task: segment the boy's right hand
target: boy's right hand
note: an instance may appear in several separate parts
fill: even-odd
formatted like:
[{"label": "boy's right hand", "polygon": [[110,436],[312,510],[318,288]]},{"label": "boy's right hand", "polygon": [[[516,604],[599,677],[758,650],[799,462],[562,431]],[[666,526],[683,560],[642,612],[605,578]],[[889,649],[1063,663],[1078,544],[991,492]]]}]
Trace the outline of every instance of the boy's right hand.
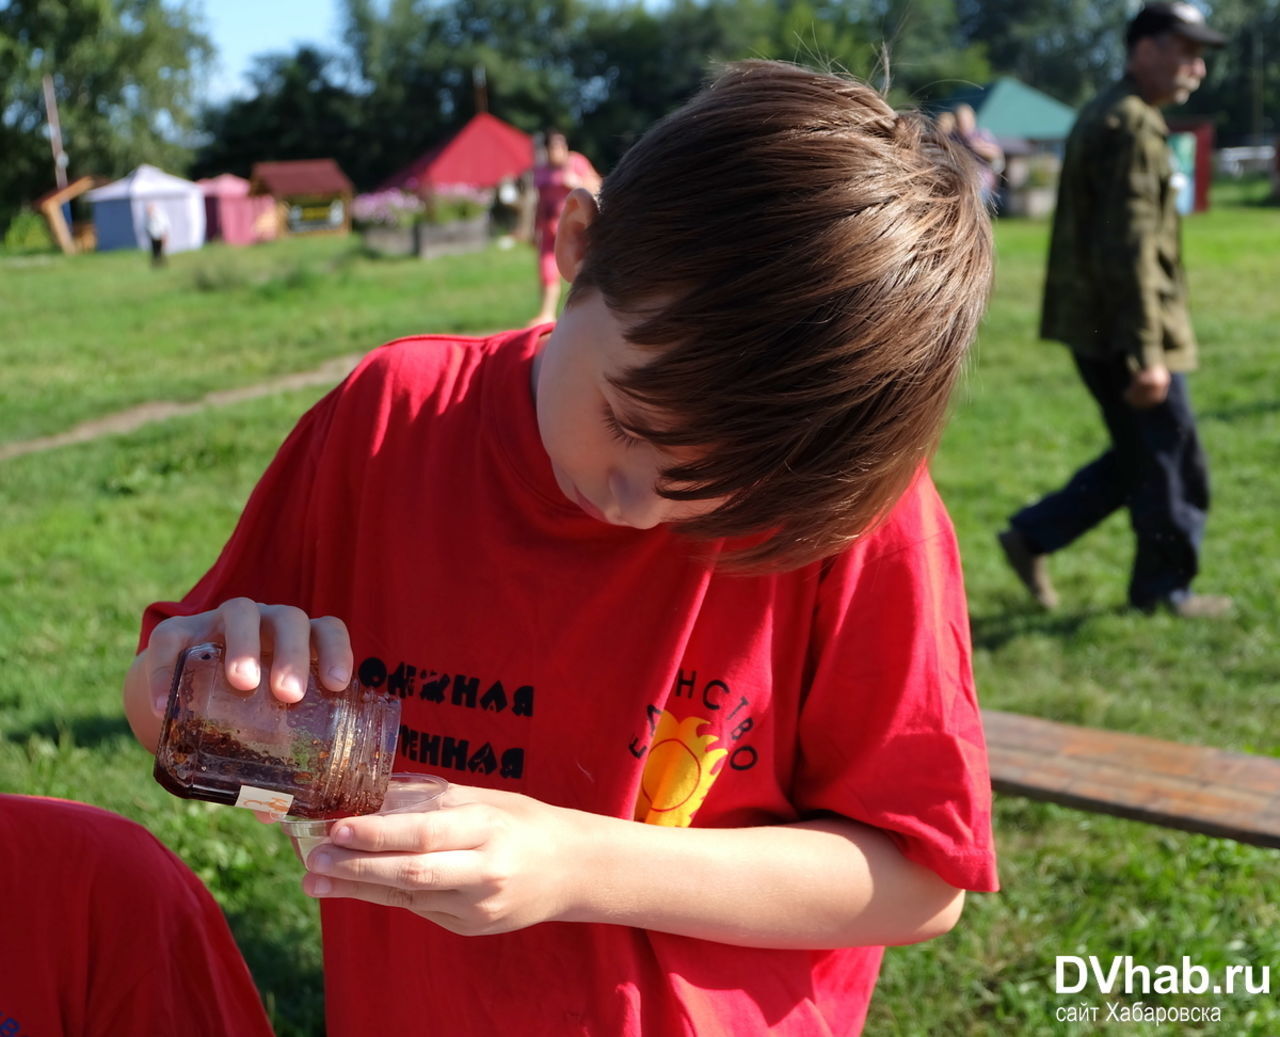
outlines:
[{"label": "boy's right hand", "polygon": [[[261,661],[264,651],[272,655],[268,687],[281,702],[297,702],[303,697],[312,658],[316,659],[320,682],[331,691],[341,691],[350,683],[354,660],[348,632],[343,620],[331,616],[312,618],[295,606],[261,604],[246,598],[234,598],[212,610],[186,617],[171,617],[156,625],[146,648],[136,658],[125,683],[125,706],[135,732],[146,747],[154,750],[153,730],[158,737],[158,720],[164,713],[177,659],[185,648],[208,641],[221,642],[225,648],[224,662],[227,681],[236,688],[248,692],[262,684]],[[153,722],[148,724],[138,713],[139,700],[144,698]]]}]

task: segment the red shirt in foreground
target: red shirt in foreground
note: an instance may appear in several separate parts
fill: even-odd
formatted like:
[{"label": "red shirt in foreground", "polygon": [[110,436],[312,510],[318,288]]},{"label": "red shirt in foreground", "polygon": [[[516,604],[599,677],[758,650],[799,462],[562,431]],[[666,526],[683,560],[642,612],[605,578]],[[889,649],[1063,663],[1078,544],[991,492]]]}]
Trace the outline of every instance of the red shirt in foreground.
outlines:
[{"label": "red shirt in foreground", "polygon": [[[237,594],[343,618],[350,628],[361,678],[404,699],[398,767],[520,792],[550,803],[659,825],[764,826],[831,812],[886,830],[904,853],[960,889],[996,889],[986,755],[970,670],[967,614],[954,530],[925,472],[885,520],[842,556],[782,575],[712,576],[687,540],[662,527],[646,531],[607,525],[589,517],[559,492],[536,427],[529,375],[539,329],[475,341],[423,336],[379,348],[300,421],[258,486],[218,563],[182,602],[152,605],[143,636],[164,616],[206,610]],[[330,1037],[376,1033],[569,1035],[854,1034],[860,1029],[880,965],[881,947],[815,951],[748,949],[621,926],[548,923],[500,936],[462,938],[404,911],[349,901],[323,901],[327,1009]],[[671,874],[672,888],[700,882],[697,874]]]},{"label": "red shirt in foreground", "polygon": [[270,1037],[272,1031],[254,983],[216,902],[194,874],[144,828],[118,815],[82,803],[0,794],[0,1033],[8,1037],[231,1037]]}]

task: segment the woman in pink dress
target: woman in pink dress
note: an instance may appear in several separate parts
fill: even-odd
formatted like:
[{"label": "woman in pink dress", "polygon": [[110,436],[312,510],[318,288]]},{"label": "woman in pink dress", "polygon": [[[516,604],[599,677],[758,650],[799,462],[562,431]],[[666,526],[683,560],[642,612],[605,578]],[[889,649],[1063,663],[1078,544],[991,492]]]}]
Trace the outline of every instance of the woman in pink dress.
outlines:
[{"label": "woman in pink dress", "polygon": [[565,199],[574,188],[583,187],[595,194],[600,188],[601,178],[587,158],[580,153],[569,151],[565,134],[553,130],[546,134],[545,161],[538,163],[534,170],[534,187],[537,193],[537,206],[534,224],[534,239],[537,250],[541,306],[537,315],[529,326],[556,321],[562,280],[555,262],[554,250],[556,230]]}]

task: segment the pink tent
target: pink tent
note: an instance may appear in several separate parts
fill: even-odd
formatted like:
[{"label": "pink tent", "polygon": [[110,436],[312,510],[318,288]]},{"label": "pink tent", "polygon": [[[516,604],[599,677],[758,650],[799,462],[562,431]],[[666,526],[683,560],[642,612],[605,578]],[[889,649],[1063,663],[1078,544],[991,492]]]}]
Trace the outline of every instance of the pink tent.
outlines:
[{"label": "pink tent", "polygon": [[382,184],[380,189],[398,188],[413,193],[426,193],[443,187],[464,186],[481,189],[493,188],[507,178],[517,178],[533,166],[532,138],[515,127],[488,113],[478,113],[445,143],[430,150]]},{"label": "pink tent", "polygon": [[230,244],[248,244],[275,238],[277,234],[277,218],[273,199],[269,196],[249,196],[250,181],[229,173],[197,182],[203,193],[206,212],[206,239],[211,240],[222,240]]}]

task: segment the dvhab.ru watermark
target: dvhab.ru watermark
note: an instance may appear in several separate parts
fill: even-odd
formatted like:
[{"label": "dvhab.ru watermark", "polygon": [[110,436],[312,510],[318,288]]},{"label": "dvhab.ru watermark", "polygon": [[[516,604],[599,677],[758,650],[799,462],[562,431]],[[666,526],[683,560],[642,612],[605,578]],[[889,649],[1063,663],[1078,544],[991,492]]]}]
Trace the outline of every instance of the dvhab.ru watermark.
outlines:
[{"label": "dvhab.ru watermark", "polygon": [[[1137,995],[1258,995],[1271,993],[1271,965],[1229,965],[1215,970],[1192,961],[1189,956],[1183,956],[1179,964],[1145,965],[1128,955],[1104,957],[1061,955],[1055,957],[1055,993],[1060,994],[1091,994],[1130,997]],[[1212,1022],[1221,1020],[1221,1007],[1208,1005],[1176,1006],[1148,1005],[1141,1002],[1107,1001],[1100,1005],[1087,1001],[1059,1007],[1054,1015],[1059,1022]]]},{"label": "dvhab.ru watermark", "polygon": [[1190,956],[1183,956],[1180,965],[1149,966],[1136,963],[1132,956],[1113,956],[1104,965],[1104,959],[1092,954],[1087,957],[1061,955],[1056,957],[1055,974],[1055,991],[1060,994],[1076,994],[1087,990],[1101,994],[1232,994],[1236,993],[1267,994],[1271,988],[1271,967],[1266,965],[1227,965],[1216,975],[1209,968],[1192,962]]}]

